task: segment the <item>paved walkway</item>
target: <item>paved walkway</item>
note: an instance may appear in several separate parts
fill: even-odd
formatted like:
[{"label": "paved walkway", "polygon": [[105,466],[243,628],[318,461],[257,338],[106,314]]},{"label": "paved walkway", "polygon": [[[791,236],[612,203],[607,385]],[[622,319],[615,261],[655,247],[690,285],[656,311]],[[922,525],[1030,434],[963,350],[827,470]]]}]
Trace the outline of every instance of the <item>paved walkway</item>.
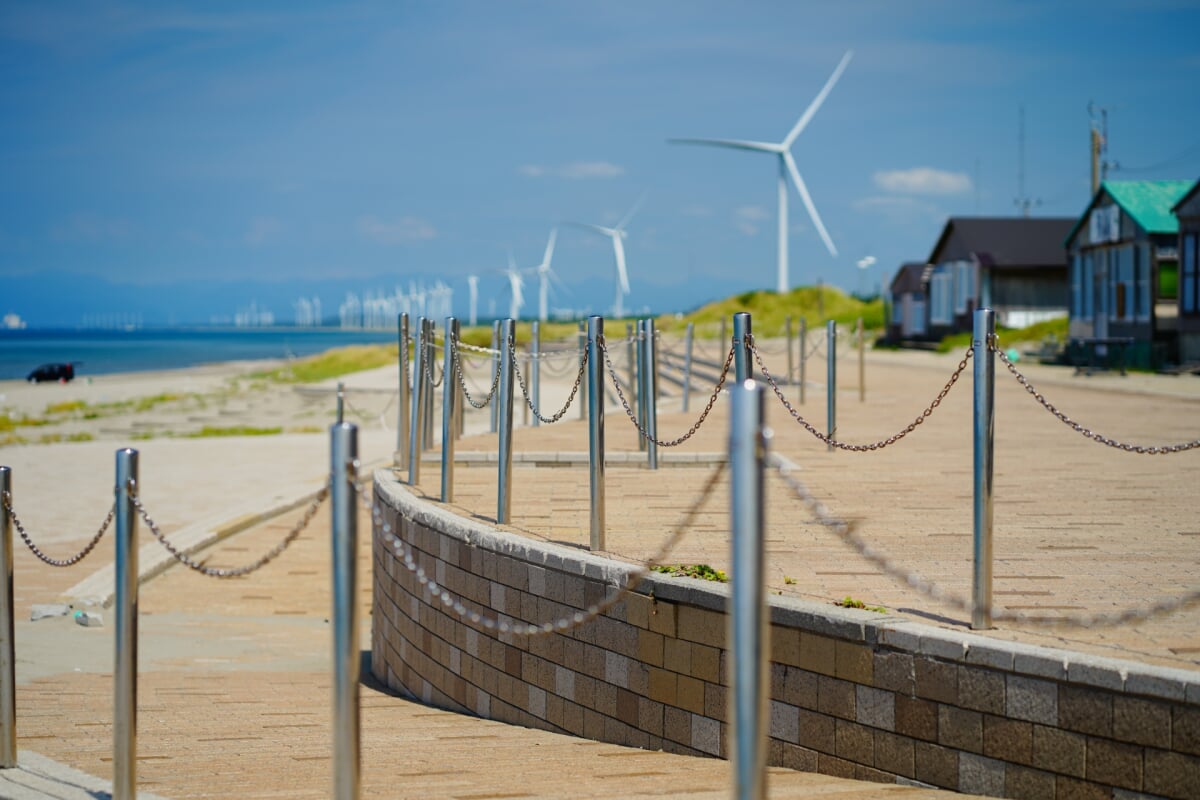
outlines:
[{"label": "paved walkway", "polygon": [[[331,781],[327,513],[324,509],[289,551],[250,577],[221,582],[175,567],[144,585],[140,596],[139,787],[165,797],[329,797]],[[1046,413],[1003,372],[997,374],[996,602],[1044,613],[1104,612],[1177,596],[1193,587],[1200,547],[1192,506],[1200,453],[1160,456],[1126,454],[1086,440]],[[363,796],[372,797],[728,796],[728,764],[621,748],[449,714],[387,695],[369,683],[363,687]],[[971,532],[970,382],[965,379],[909,438],[876,453],[832,453],[791,421],[777,402],[768,402],[774,449],[800,465],[799,478],[838,515],[857,520],[859,534],[903,565],[966,595],[969,591]],[[53,602],[81,580],[79,569],[52,570],[20,548],[16,559],[19,746],[104,780],[111,776],[112,626],[86,629],[63,617],[28,622],[32,604]],[[328,457],[326,436],[300,436],[242,440],[144,442],[142,467],[147,507],[173,536],[200,520],[244,516],[256,499],[268,506],[319,488]],[[707,499],[695,496],[728,435],[723,398],[693,440],[679,448],[692,466],[665,466],[656,472],[615,462],[608,470],[609,547],[617,557],[645,558],[698,500],[705,500],[695,523],[669,561],[727,567],[727,495],[724,480]],[[767,485],[771,590],[829,602],[847,595],[936,624],[964,627],[968,614],[923,597],[884,575],[816,524],[777,477]],[[112,446],[90,444],[0,450],[0,460],[15,467],[17,507],[35,539],[58,556],[87,540],[111,498]],[[1190,376],[1079,377],[1029,367],[1030,376],[1061,409],[1112,438],[1155,444],[1193,440],[1200,382]],[[587,472],[582,466],[548,466],[561,453],[586,452],[586,429],[577,421],[517,430],[513,531],[583,546],[587,539]],[[942,388],[958,359],[918,354],[884,354],[870,358],[866,402],[859,403],[855,362],[841,364],[839,436],[856,443],[883,438],[906,426]],[[1200,651],[1194,610],[1136,625],[1084,630],[1002,625],[989,634],[1195,669]],[[845,797],[944,796],[932,790],[865,784],[778,770],[770,778],[774,798],[833,792]],[[226,539],[205,555],[213,566],[246,563],[276,544],[300,518],[298,509]],[[463,465],[456,471],[456,504],[464,514],[495,516],[495,468]],[[606,420],[609,451],[637,452],[633,425],[614,412]],[[395,434],[364,422],[362,449],[367,460],[385,460]],[[659,437],[677,437],[692,424],[705,397],[693,397],[691,413],[662,413]],[[484,433],[467,437],[457,449],[466,462],[495,450],[495,437]],[[824,388],[810,383],[803,411],[824,429]],[[429,462],[417,490],[434,497],[440,492],[439,470]],[[566,378],[543,383],[547,408],[566,399]],[[82,568],[94,570],[112,559],[104,543]],[[362,604],[367,609],[369,563],[364,541]],[[486,416],[472,411],[468,431],[486,430]],[[396,378],[383,370],[373,380],[386,387]],[[10,796],[9,777],[0,774],[0,796]],[[809,378],[825,373],[821,362],[810,364]],[[783,359],[764,346],[769,366]]]}]

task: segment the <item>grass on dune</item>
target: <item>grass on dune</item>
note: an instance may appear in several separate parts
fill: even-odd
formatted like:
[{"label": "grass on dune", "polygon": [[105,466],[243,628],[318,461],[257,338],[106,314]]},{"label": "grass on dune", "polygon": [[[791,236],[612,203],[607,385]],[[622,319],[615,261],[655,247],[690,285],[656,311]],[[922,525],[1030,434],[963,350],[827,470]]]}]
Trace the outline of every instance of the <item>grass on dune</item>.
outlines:
[{"label": "grass on dune", "polygon": [[398,357],[398,345],[394,344],[382,345],[354,345],[337,348],[315,355],[297,359],[283,366],[268,371],[251,373],[250,380],[265,380],[284,383],[312,383],[394,363]]},{"label": "grass on dune", "polygon": [[828,319],[840,325],[854,324],[861,317],[866,330],[881,330],[884,325],[883,302],[878,298],[867,302],[854,298],[831,286],[796,287],[786,294],[765,290],[751,291],[710,303],[685,315],[664,315],[656,320],[656,326],[664,331],[681,333],[689,322],[694,323],[697,337],[708,338],[718,336],[723,318],[731,326],[732,315],[739,312],[750,312],[752,329],[758,336],[771,337],[784,335],[787,317],[792,317],[793,331],[797,331],[802,317],[810,330],[823,326]]}]

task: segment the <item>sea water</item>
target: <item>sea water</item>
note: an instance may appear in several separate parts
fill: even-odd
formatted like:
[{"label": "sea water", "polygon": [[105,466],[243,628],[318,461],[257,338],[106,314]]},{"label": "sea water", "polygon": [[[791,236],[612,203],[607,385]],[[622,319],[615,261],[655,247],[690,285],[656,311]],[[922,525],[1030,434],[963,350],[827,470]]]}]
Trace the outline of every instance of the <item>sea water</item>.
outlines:
[{"label": "sea water", "polygon": [[24,379],[40,363],[74,362],[76,379],[93,375],[183,368],[208,363],[300,357],[351,344],[395,342],[398,334],[382,330],[354,330],[280,327],[247,329],[225,328],[178,328],[119,330],[0,330],[0,380]]}]

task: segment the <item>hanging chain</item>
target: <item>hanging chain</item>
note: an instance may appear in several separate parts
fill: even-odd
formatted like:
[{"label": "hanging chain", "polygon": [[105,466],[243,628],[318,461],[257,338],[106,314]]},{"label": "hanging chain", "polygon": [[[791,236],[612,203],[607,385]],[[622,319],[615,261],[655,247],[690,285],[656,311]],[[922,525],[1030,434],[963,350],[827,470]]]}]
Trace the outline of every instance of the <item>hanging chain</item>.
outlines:
[{"label": "hanging chain", "polygon": [[435,380],[433,373],[436,370],[432,363],[435,359],[427,357],[423,359],[423,368],[428,382],[434,389],[439,388],[445,376],[443,368],[441,376]]},{"label": "hanging chain", "polygon": [[[793,475],[796,467],[777,454],[768,452],[767,462],[808,509],[817,523],[831,531],[889,577],[936,601],[944,603],[969,615],[975,606],[970,601],[931,582],[916,573],[902,568],[884,553],[878,551],[858,535],[853,524],[833,515],[821,501],[813,496],[804,483]],[[1200,590],[1193,590],[1183,595],[1163,600],[1144,607],[1126,609],[1118,612],[1061,616],[1043,616],[992,608],[990,613],[993,620],[1047,628],[1087,628],[1110,627],[1143,621],[1200,604]]]},{"label": "hanging chain", "polygon": [[566,617],[540,624],[516,623],[490,617],[470,609],[458,598],[436,583],[418,563],[410,545],[394,533],[391,524],[384,520],[381,509],[377,504],[373,508],[373,524],[381,532],[385,545],[393,550],[395,555],[430,595],[460,618],[490,631],[518,636],[535,637],[558,633],[565,633],[580,627],[602,615],[630,595],[641,580],[651,573],[654,567],[659,566],[690,528],[695,517],[710,496],[726,465],[722,463],[716,467],[683,516],[656,553],[641,566],[626,574],[615,593],[599,603]]},{"label": "hanging chain", "polygon": [[706,420],[721,392],[733,360],[736,348],[731,346],[727,356],[718,382],[704,409],[697,420],[685,434],[673,440],[663,441],[649,434],[638,421],[637,417],[624,394],[603,337],[599,337],[598,343],[604,355],[604,360],[620,401],[627,415],[642,437],[661,447],[671,447],[679,445],[691,438]]},{"label": "hanging chain", "polygon": [[475,402],[467,388],[459,354],[459,343],[455,343],[453,347],[452,362],[455,375],[468,403],[476,409],[483,409],[491,402],[498,388],[501,372],[501,364],[497,358],[496,369],[491,386],[485,399],[480,403]]},{"label": "hanging chain", "polygon": [[55,559],[46,555],[30,538],[12,506],[12,496],[10,492],[5,491],[0,497],[5,510],[9,515],[23,542],[38,559],[51,566],[58,567],[69,567],[81,561],[92,551],[102,538],[114,519],[115,511],[115,504],[111,507],[96,533],[88,544],[83,547],[81,551],[65,559]]},{"label": "hanging chain", "polygon": [[553,424],[560,421],[573,403],[582,381],[588,360],[588,349],[584,350],[577,375],[565,405],[555,414],[551,418],[543,417],[538,409],[534,406],[524,378],[521,372],[515,350],[510,349],[514,370],[527,405],[530,410],[542,423]]},{"label": "hanging chain", "polygon": [[805,419],[789,401],[765,365],[758,350],[754,345],[751,337],[749,344],[760,370],[777,397],[795,420],[810,433],[828,445],[839,449],[856,452],[875,451],[896,443],[914,430],[932,415],[959,379],[974,352],[969,348],[945,385],[932,402],[906,427],[899,432],[883,440],[863,445],[843,442],[821,432]]},{"label": "hanging chain", "polygon": [[194,560],[174,546],[163,534],[154,520],[149,516],[136,492],[136,484],[132,479],[129,483],[130,498],[139,515],[161,545],[180,563],[206,576],[218,578],[231,578],[244,576],[261,568],[284,552],[310,523],[320,507],[330,494],[329,485],[323,487],[309,505],[301,518],[278,544],[264,555],[250,564],[234,568],[215,568],[206,566],[203,562]]},{"label": "hanging chain", "polygon": [[1089,439],[1116,449],[1139,454],[1170,454],[1200,448],[1200,439],[1178,444],[1155,446],[1145,446],[1120,442],[1088,429],[1059,410],[1043,396],[1015,366],[1002,349],[996,347],[995,349],[1001,361],[1021,386],[1041,405],[1055,417],[1078,433]]}]

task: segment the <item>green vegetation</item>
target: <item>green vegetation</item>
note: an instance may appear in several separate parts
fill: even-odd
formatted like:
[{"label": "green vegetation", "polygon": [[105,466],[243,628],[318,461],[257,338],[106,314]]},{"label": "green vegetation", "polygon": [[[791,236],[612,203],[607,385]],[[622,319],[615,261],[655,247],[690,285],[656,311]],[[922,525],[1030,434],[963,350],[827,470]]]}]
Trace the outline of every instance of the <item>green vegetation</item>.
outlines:
[{"label": "green vegetation", "polygon": [[847,608],[852,608],[866,610],[879,613],[887,613],[887,609],[882,606],[868,606],[863,601],[847,596],[839,601],[835,601],[834,605]]},{"label": "green vegetation", "polygon": [[[1052,336],[1061,341],[1065,341],[1068,336],[1068,318],[1062,317],[1056,319],[1040,322],[1021,329],[998,327],[997,332],[1001,347],[1006,349],[1024,343],[1039,342]],[[973,343],[973,333],[965,332],[944,337],[936,348],[938,352],[945,353],[965,351]]]},{"label": "green vegetation", "polygon": [[696,565],[656,565],[651,567],[652,571],[678,577],[688,577],[724,583],[729,581],[727,574],[723,571],[717,570],[706,564]]},{"label": "green vegetation", "polygon": [[794,578],[784,575],[784,583],[787,585],[796,585],[796,581]]},{"label": "green vegetation", "polygon": [[14,430],[18,427],[37,427],[51,424],[49,420],[38,418],[33,418],[23,415],[19,417],[15,417],[9,412],[0,413],[0,432],[10,432]]},{"label": "green vegetation", "polygon": [[282,433],[282,427],[269,427],[237,426],[225,427],[205,426],[199,431],[193,432],[185,435],[185,438],[198,438],[244,436],[261,436],[276,435]]},{"label": "green vegetation", "polygon": [[266,384],[259,384],[254,381],[269,381],[285,383],[310,383],[395,363],[398,357],[398,345],[352,345],[330,350],[323,353],[295,360],[284,366],[264,372],[253,373],[249,376],[252,381],[252,388],[264,388]]},{"label": "green vegetation", "polygon": [[731,320],[733,313],[746,312],[751,313],[753,331],[761,337],[772,337],[784,334],[787,316],[793,317],[793,331],[798,331],[799,321],[803,317],[811,330],[831,319],[842,325],[853,324],[861,317],[866,330],[884,328],[884,311],[881,299],[864,302],[849,296],[836,287],[826,286],[796,288],[784,295],[772,291],[762,290],[748,292],[706,305],[686,315],[666,315],[655,321],[659,330],[679,332],[690,322],[695,324],[697,336],[709,338],[719,335],[721,319]]}]

